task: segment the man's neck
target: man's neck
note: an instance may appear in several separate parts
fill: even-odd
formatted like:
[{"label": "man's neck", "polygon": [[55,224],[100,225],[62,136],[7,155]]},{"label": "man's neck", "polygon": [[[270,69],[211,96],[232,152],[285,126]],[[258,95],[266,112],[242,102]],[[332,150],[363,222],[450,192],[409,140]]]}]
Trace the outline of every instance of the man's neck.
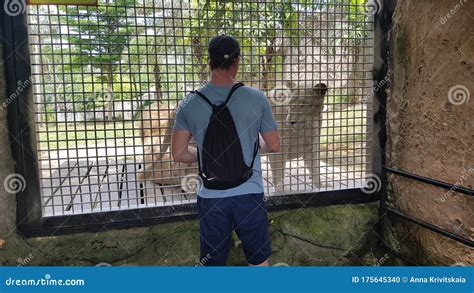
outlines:
[{"label": "man's neck", "polygon": [[222,86],[232,85],[235,83],[235,79],[233,78],[229,72],[222,70],[213,70],[215,71],[211,71],[210,82],[211,83],[215,85]]}]

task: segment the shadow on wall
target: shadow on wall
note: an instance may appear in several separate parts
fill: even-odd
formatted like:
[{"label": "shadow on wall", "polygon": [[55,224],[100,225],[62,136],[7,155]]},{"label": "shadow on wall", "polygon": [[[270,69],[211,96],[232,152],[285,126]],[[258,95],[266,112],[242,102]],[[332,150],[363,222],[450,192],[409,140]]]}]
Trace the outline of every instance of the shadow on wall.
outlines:
[{"label": "shadow on wall", "polygon": [[[5,178],[14,173],[13,162],[9,138],[6,107],[2,106],[7,102],[5,81],[4,74],[4,62],[0,62],[0,98],[2,99],[0,102],[0,125],[1,123],[0,132],[0,183],[2,187]],[[5,238],[6,235],[10,235],[12,230],[15,228],[16,214],[16,206],[15,195],[9,193],[4,188],[0,188],[0,239]],[[0,58],[3,58],[3,52],[0,42]]]}]

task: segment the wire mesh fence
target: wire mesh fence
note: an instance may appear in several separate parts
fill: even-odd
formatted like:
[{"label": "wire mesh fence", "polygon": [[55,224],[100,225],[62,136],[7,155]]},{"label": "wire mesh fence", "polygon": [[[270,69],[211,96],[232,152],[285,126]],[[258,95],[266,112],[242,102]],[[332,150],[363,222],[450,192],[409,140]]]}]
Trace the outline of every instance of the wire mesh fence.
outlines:
[{"label": "wire mesh fence", "polygon": [[179,204],[196,201],[197,165],[172,162],[170,150],[170,137],[177,105],[188,92],[204,85],[208,79],[207,43],[213,36],[224,33],[235,36],[242,46],[242,57],[238,80],[263,91],[270,100],[282,140],[281,152],[274,154],[261,154],[265,191],[268,196],[285,194],[359,188],[370,169],[370,147],[367,142],[370,136],[372,92],[373,34],[372,12],[363,1],[342,0],[338,1],[236,1],[100,0],[98,6],[29,6],[28,20],[40,178],[44,216],[62,215]]}]

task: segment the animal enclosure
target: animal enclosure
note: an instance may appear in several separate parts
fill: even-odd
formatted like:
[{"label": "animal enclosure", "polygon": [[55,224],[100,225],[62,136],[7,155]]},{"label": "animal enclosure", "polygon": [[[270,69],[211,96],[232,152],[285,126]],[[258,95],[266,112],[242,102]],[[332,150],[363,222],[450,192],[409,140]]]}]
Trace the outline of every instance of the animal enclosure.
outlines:
[{"label": "animal enclosure", "polygon": [[270,101],[282,139],[281,153],[261,155],[265,192],[268,197],[328,191],[350,190],[363,187],[367,174],[371,172],[371,144],[373,77],[373,13],[364,1],[343,0],[339,1],[242,1],[100,0],[98,6],[28,6],[28,25],[37,151],[43,217],[195,203],[198,179],[196,166],[172,162],[170,151],[170,138],[176,108],[189,91],[200,88],[208,80],[207,45],[211,37],[224,33],[235,36],[240,42],[243,54],[238,80],[263,91]]}]

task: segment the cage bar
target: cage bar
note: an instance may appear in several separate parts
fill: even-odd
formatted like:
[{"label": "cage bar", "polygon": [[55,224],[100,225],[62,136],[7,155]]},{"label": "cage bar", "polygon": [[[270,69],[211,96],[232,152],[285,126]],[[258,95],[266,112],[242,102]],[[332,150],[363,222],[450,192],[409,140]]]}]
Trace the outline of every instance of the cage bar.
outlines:
[{"label": "cage bar", "polygon": [[238,80],[263,91],[270,100],[282,140],[282,152],[275,154],[260,153],[265,192],[268,197],[347,190],[364,187],[366,176],[371,172],[370,145],[371,130],[373,45],[373,19],[363,1],[237,1],[101,0],[98,7],[68,5],[29,6],[28,23],[41,195],[43,217],[127,210],[148,207],[187,205],[196,202],[197,166],[173,162],[170,151],[170,136],[176,108],[189,91],[202,87],[208,81],[207,46],[211,37],[223,33],[231,34],[239,40],[243,54]]}]

